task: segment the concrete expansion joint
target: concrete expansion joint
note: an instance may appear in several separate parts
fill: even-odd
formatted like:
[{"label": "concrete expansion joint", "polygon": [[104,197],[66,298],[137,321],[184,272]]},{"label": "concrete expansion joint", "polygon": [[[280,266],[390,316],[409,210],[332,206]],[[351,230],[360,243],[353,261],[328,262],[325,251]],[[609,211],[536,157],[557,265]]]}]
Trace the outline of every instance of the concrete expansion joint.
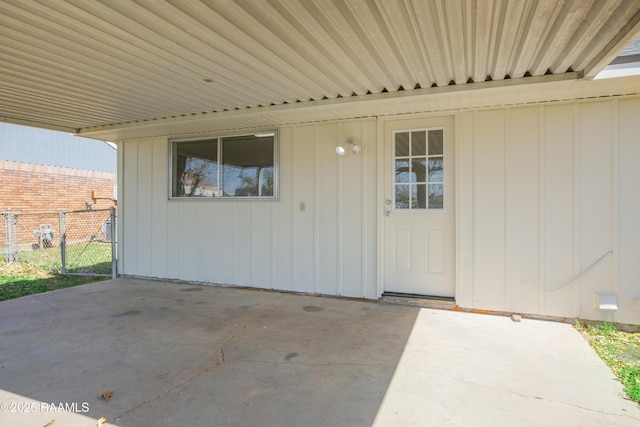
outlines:
[{"label": "concrete expansion joint", "polygon": [[506,393],[527,399],[534,399],[569,406],[590,412],[592,412],[619,417],[627,418],[640,421],[637,417],[627,414],[616,413],[607,411],[599,410],[578,405],[574,403],[544,398],[546,397],[535,396],[519,393],[506,389],[476,382],[449,375],[447,376],[454,380],[465,383]]}]

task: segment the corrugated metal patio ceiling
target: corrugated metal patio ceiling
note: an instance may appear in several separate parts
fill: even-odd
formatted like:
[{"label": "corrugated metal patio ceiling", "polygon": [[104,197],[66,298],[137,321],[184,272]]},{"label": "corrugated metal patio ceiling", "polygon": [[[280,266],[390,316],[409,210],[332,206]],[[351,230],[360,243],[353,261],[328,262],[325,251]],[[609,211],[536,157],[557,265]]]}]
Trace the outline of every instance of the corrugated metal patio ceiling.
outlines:
[{"label": "corrugated metal patio ceiling", "polygon": [[[0,118],[5,121],[76,132],[90,136],[117,138],[148,135],[153,126],[164,126],[166,132],[180,131],[179,123],[208,118],[231,128],[268,125],[295,120],[308,121],[310,113],[333,108],[334,114],[319,114],[318,120],[340,113],[345,117],[371,114],[371,107],[363,111],[361,101],[370,100],[410,104],[419,95],[422,103],[437,102],[440,94],[469,89],[473,91],[530,83],[593,77],[639,34],[640,0],[556,0],[524,1],[500,0],[207,0],[199,1],[171,0],[50,1],[0,0]],[[469,95],[471,105],[484,95]]]}]

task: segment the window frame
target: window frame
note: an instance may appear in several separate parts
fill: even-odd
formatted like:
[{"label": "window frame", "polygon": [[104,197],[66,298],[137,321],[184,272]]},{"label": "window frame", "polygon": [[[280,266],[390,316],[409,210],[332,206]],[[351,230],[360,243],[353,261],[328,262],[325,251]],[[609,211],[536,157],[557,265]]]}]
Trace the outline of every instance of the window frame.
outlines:
[{"label": "window frame", "polygon": [[[279,201],[279,133],[277,129],[267,129],[248,132],[216,134],[204,136],[179,138],[168,138],[168,145],[169,152],[168,161],[169,174],[168,178],[168,197],[169,201],[185,201],[189,200],[206,201]],[[227,195],[199,196],[181,196],[173,194],[175,176],[177,172],[177,163],[174,158],[176,150],[174,149],[180,142],[216,141],[217,149],[217,194],[223,194],[223,172],[224,160],[222,155],[223,151],[223,139],[230,138],[248,136],[253,136],[260,139],[258,135],[262,135],[273,138],[273,194],[266,196],[231,196]]]},{"label": "window frame", "polygon": [[[394,211],[413,212],[446,212],[448,203],[445,194],[447,185],[446,174],[444,170],[446,159],[448,155],[446,142],[447,134],[445,127],[439,126],[423,127],[392,130],[391,158],[393,175],[392,190],[392,205]],[[422,208],[415,208],[411,206],[408,208],[397,208],[397,185],[407,185],[409,188],[409,196],[411,199],[411,184],[418,184],[411,181],[404,183],[397,183],[395,173],[396,162],[398,158],[406,158],[410,165],[413,157],[410,150],[408,156],[396,156],[396,134],[420,132],[426,131],[426,152],[424,156],[420,155],[415,157],[424,157],[426,160],[426,181],[420,184],[426,186],[426,207]],[[428,170],[429,158],[442,157],[443,169],[442,181],[429,181],[429,174]],[[430,208],[428,202],[429,188],[429,184],[442,185],[443,193],[443,203],[442,207],[436,208]],[[442,154],[438,154],[430,155],[428,151],[429,139],[429,131],[442,131],[443,144],[442,149]]]}]

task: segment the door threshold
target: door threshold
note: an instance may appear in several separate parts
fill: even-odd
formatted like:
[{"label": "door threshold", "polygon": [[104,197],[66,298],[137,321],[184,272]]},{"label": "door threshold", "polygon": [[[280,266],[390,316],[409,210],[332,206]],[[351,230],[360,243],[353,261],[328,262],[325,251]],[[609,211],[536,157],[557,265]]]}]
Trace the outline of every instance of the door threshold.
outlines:
[{"label": "door threshold", "polygon": [[442,309],[447,310],[453,309],[456,305],[455,299],[451,297],[430,296],[424,295],[411,294],[388,292],[384,292],[379,301],[384,303],[404,305],[414,306],[424,308]]}]

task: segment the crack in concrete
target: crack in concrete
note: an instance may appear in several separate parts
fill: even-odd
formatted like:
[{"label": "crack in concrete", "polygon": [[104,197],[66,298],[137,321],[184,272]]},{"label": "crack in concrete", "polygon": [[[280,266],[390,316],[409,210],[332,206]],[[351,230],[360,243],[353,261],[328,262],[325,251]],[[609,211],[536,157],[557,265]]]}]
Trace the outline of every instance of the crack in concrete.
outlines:
[{"label": "crack in concrete", "polygon": [[220,364],[224,363],[226,361],[225,359],[225,355],[224,350],[226,346],[232,342],[238,333],[239,333],[247,327],[246,323],[241,326],[242,327],[233,332],[231,336],[224,342],[220,348]]},{"label": "crack in concrete", "polygon": [[145,405],[156,401],[170,394],[174,391],[188,384],[197,378],[205,374],[219,366],[225,362],[224,349],[237,335],[238,333],[246,328],[247,324],[243,324],[241,328],[237,329],[222,345],[220,349],[221,360],[216,361],[215,365],[206,368],[198,373],[191,376],[184,381],[181,382],[159,394],[153,398],[142,402],[132,407],[113,419],[113,423],[115,423],[123,417],[141,407]]},{"label": "crack in concrete", "polygon": [[477,385],[477,386],[489,389],[496,390],[507,393],[527,399],[533,399],[560,404],[591,412],[620,417],[629,418],[634,420],[638,420],[638,418],[630,414],[621,414],[589,408],[576,404],[547,398],[539,396],[534,396],[520,393],[510,390],[479,383],[474,381],[467,380],[453,376],[447,375],[448,377],[457,381],[469,384]]},{"label": "crack in concrete", "polygon": [[39,298],[36,297],[31,299],[32,301],[43,304],[50,308],[53,312],[51,319],[47,322],[46,327],[47,329],[51,328],[52,325],[55,321],[59,312],[59,311],[56,307],[52,306],[49,302],[43,299]]},{"label": "crack in concrete", "polygon": [[115,423],[124,416],[137,409],[149,403],[156,401],[165,396],[189,383],[193,380],[215,368],[218,365],[211,367],[207,368],[198,373],[193,375],[186,380],[166,390],[155,397],[149,400],[145,400],[137,405],[132,407],[120,415],[114,418],[113,423]]}]

